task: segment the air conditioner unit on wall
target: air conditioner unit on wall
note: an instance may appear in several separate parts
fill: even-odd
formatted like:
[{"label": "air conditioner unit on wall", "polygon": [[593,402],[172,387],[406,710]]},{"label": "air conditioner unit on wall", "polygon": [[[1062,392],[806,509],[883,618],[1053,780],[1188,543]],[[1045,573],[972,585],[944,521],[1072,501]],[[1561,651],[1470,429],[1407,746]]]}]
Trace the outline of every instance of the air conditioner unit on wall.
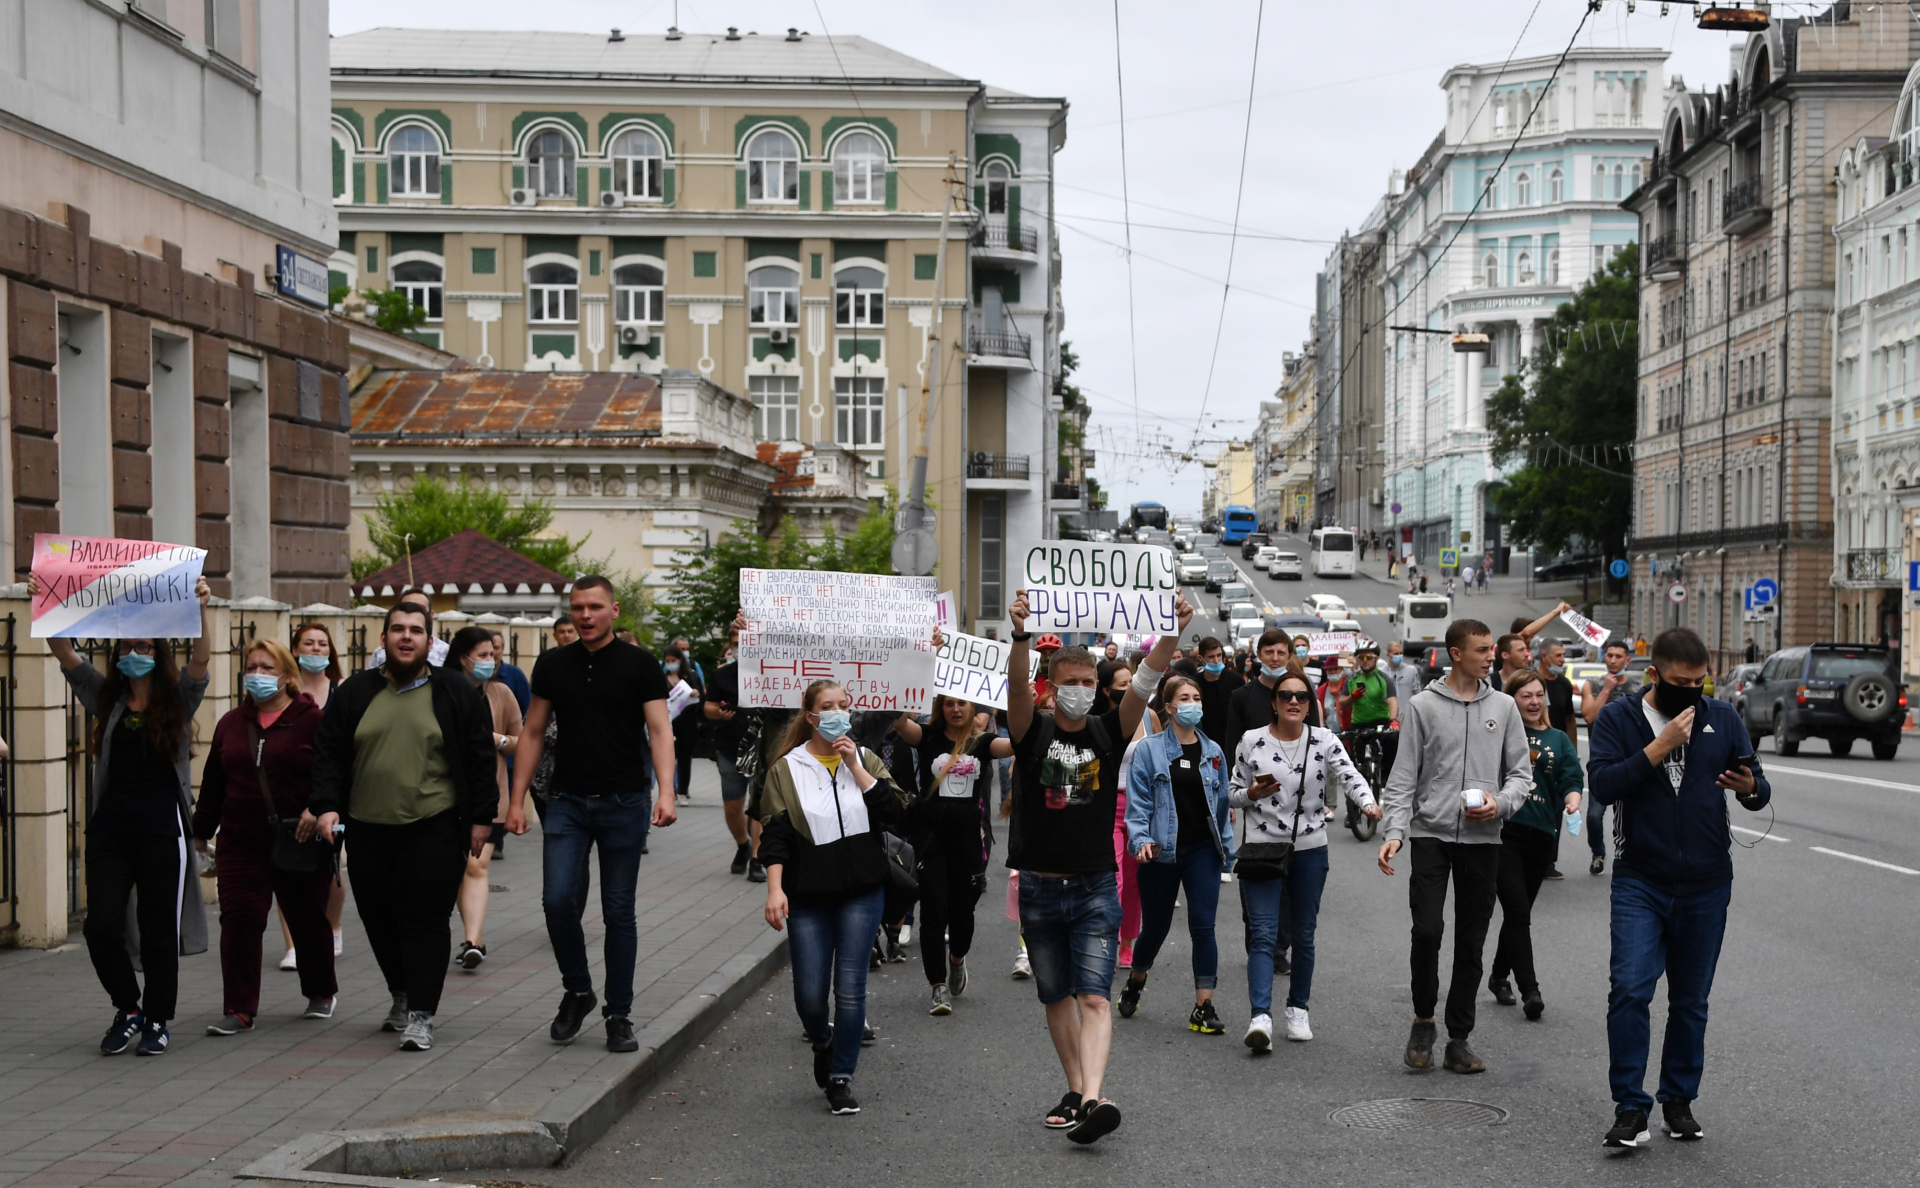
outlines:
[{"label": "air conditioner unit on wall", "polygon": [[771,329],[769,336],[769,341],[774,344],[786,344],[791,341],[789,329],[783,326],[778,326]]},{"label": "air conditioner unit on wall", "polygon": [[618,333],[620,344],[628,346],[647,346],[650,342],[650,329],[645,323],[630,323],[620,325]]},{"label": "air conditioner unit on wall", "polygon": [[624,206],[624,197],[619,191],[607,190],[600,193],[599,205],[604,208],[618,208]]},{"label": "air conditioner unit on wall", "polygon": [[516,187],[510,190],[510,204],[514,206],[530,207],[536,205],[537,201],[535,191],[528,187]]}]

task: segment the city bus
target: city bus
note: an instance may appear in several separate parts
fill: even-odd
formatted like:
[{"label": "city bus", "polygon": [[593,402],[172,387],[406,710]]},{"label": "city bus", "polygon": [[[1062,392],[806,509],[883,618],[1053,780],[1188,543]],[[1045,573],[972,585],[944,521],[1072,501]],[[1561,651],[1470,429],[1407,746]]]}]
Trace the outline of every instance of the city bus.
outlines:
[{"label": "city bus", "polygon": [[1356,534],[1346,528],[1325,527],[1313,530],[1310,546],[1309,566],[1316,576],[1352,577],[1356,573],[1358,551]]},{"label": "city bus", "polygon": [[1127,528],[1132,531],[1142,527],[1149,527],[1165,530],[1169,528],[1169,512],[1165,505],[1156,501],[1145,501],[1132,505]]},{"label": "city bus", "polygon": [[1223,512],[1219,540],[1222,545],[1237,545],[1244,541],[1247,535],[1258,530],[1258,521],[1256,512],[1252,508],[1242,505],[1228,505]]}]

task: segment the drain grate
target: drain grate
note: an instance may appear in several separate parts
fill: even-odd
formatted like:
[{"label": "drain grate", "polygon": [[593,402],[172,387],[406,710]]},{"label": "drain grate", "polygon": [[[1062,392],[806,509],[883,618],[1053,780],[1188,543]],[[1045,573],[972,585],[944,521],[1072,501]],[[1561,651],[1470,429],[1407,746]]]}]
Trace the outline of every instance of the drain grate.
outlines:
[{"label": "drain grate", "polygon": [[1358,1103],[1335,1110],[1330,1116],[1330,1120],[1350,1127],[1379,1130],[1458,1130],[1505,1123],[1510,1116],[1508,1111],[1500,1107],[1459,1099],[1413,1099],[1387,1099]]}]

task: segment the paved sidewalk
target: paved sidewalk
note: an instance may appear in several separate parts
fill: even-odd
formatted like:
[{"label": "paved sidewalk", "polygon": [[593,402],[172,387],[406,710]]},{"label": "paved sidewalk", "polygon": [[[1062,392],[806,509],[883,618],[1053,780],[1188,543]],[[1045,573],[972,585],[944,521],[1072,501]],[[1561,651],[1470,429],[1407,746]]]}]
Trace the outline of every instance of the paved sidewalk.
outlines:
[{"label": "paved sidewalk", "polygon": [[[15,1184],[144,1188],[227,1185],[236,1171],[285,1143],[317,1131],[463,1121],[530,1119],[558,1093],[583,1082],[613,1079],[636,1057],[607,1053],[596,1017],[572,1046],[554,1046],[546,1034],[561,991],[541,912],[538,828],[523,838],[508,838],[505,860],[494,862],[487,936],[490,958],[476,974],[450,971],[431,1053],[399,1053],[396,1037],[378,1031],[389,1001],[350,898],[346,909],[339,1010],[330,1021],[303,1021],[296,977],[278,970],[278,925],[269,922],[261,1017],[252,1033],[221,1039],[203,1034],[222,1007],[216,926],[212,951],[182,961],[181,1017],[172,1024],[172,1050],[162,1058],[102,1057],[96,1045],[112,1014],[80,940],[52,951],[0,951],[0,1013],[7,1021],[0,1057],[0,1188]],[[642,1029],[730,960],[765,942],[764,887],[727,873],[733,847],[722,818],[714,766],[696,762],[692,799],[673,828],[654,831],[638,883],[640,944],[633,1023]],[[599,983],[601,934],[596,888],[585,927]]]}]

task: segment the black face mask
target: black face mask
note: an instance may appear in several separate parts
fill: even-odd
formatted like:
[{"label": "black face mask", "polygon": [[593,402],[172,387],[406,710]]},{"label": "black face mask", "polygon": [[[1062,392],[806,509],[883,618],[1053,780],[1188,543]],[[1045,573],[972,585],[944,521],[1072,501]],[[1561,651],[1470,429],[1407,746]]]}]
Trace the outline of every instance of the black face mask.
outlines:
[{"label": "black face mask", "polygon": [[1683,687],[1661,680],[1653,686],[1655,708],[1663,715],[1670,719],[1687,710],[1697,707],[1703,695],[1703,689],[1698,687]]}]

